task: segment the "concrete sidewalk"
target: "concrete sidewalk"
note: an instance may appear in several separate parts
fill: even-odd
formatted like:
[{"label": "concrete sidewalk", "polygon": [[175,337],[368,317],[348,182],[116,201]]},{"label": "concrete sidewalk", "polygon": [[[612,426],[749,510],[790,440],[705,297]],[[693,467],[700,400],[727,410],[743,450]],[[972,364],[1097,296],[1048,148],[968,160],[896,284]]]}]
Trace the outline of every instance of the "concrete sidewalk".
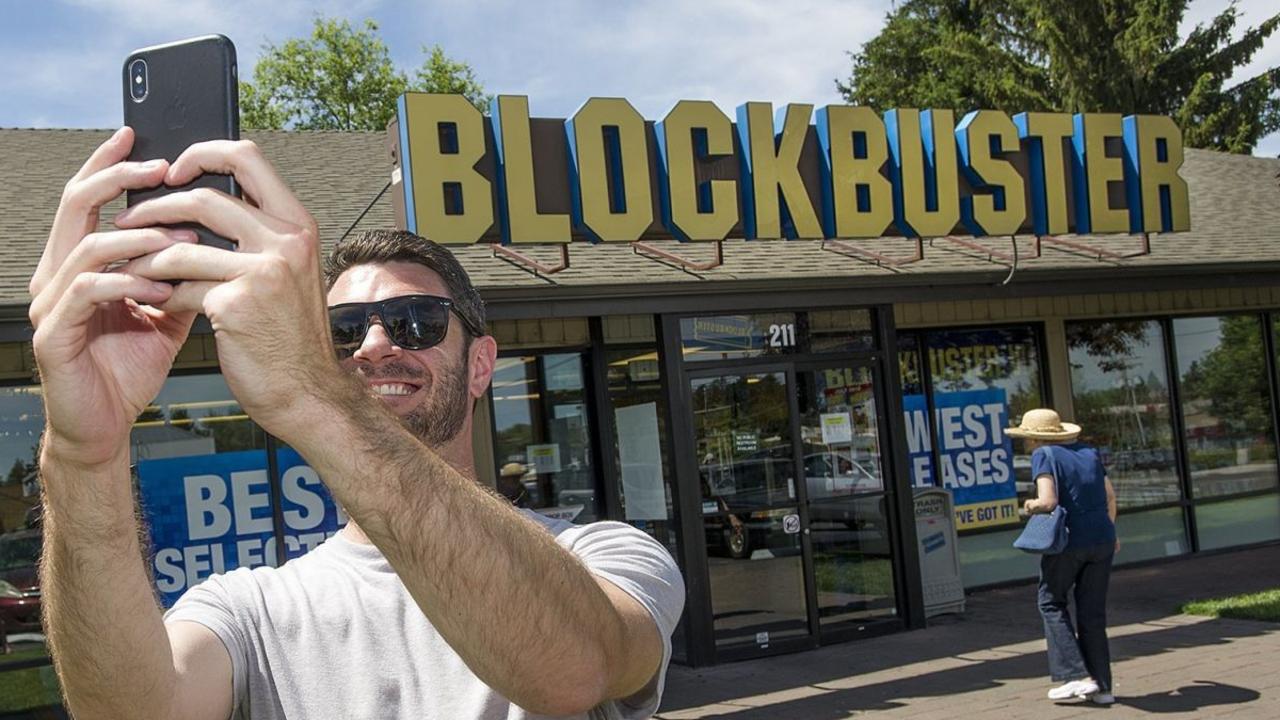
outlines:
[{"label": "concrete sidewalk", "polygon": [[808,652],[699,669],[672,667],[659,719],[692,720],[701,718],[828,720],[869,716],[935,719],[962,717],[1058,719],[1105,713],[1111,718],[1148,716],[1185,717],[1280,718],[1280,624],[1186,616],[1176,610],[1185,601],[1280,587],[1280,544],[1266,547],[1114,571],[1109,602],[1109,624],[1117,704],[1108,709],[1083,702],[1055,704],[1044,696],[1050,686],[1041,622],[1036,608],[1034,584],[970,594],[965,614],[932,618],[928,629],[841,644]]}]

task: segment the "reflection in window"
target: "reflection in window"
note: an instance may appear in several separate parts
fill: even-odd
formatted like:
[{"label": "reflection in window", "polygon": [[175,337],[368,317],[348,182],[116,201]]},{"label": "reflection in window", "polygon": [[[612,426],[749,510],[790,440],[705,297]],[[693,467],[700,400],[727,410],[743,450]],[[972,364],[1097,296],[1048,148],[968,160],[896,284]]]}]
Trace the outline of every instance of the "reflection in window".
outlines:
[{"label": "reflection in window", "polygon": [[1276,488],[1277,481],[1267,366],[1259,317],[1251,314],[1218,317],[1178,318],[1173,321],[1180,385],[1180,398],[1194,497],[1199,498],[1228,495]]},{"label": "reflection in window", "polygon": [[39,488],[36,473],[39,441],[44,427],[43,403],[39,386],[0,387],[0,461],[3,465],[0,477],[0,533],[35,526],[39,519]]},{"label": "reflection in window", "polygon": [[770,313],[766,314],[708,316],[681,319],[681,338],[685,361],[701,361],[724,360],[793,353],[797,351],[799,342],[796,313]]},{"label": "reflection in window", "polygon": [[848,367],[796,372],[807,496],[810,501],[884,490],[872,372],[866,367]]},{"label": "reflection in window", "polygon": [[862,352],[874,350],[876,343],[871,320],[871,311],[864,309],[838,309],[832,310],[811,311],[807,313],[807,333],[810,352],[819,353],[842,352]]},{"label": "reflection in window", "polygon": [[745,510],[776,505],[794,504],[796,500],[789,408],[785,376],[780,373],[730,375],[691,380],[696,445],[705,513]]},{"label": "reflection in window", "polygon": [[220,453],[265,448],[265,433],[242,411],[221,374],[206,374],[174,376],[168,378],[156,399],[144,410],[135,423],[130,436],[132,461]]},{"label": "reflection in window", "polygon": [[495,430],[495,457],[498,469],[498,490],[520,507],[532,508],[546,515],[581,523],[597,520],[600,514],[600,501],[596,493],[595,476],[590,447],[591,420],[588,415],[583,357],[580,353],[552,353],[540,355],[499,358],[493,376],[491,397]]},{"label": "reflection in window", "polygon": [[49,667],[13,671],[6,668],[9,663],[47,659],[40,619],[41,593],[37,570],[41,549],[39,490],[37,468],[38,446],[44,423],[42,400],[39,386],[0,387],[0,463],[4,464],[0,478],[0,689],[0,715],[61,702],[56,687],[47,688],[40,675],[49,673]]},{"label": "reflection in window", "polygon": [[1083,427],[1082,440],[1096,447],[1102,456],[1122,509],[1178,501],[1181,497],[1169,396],[1162,327],[1157,320],[1067,323],[1066,332],[1069,351],[1075,420]]}]

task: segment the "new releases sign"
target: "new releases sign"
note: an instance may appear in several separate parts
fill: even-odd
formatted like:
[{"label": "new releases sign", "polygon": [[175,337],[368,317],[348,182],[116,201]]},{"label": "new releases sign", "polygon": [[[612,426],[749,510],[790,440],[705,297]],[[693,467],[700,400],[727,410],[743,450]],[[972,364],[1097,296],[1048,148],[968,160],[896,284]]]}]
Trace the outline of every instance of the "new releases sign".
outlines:
[{"label": "new releases sign", "polygon": [[[276,541],[273,530],[265,451],[245,451],[211,455],[139,461],[137,465],[143,513],[148,525],[154,553],[152,563],[157,590],[165,607],[171,606],[184,591],[210,575],[242,567],[277,564]],[[292,450],[281,450],[278,455],[281,476],[286,555],[292,559],[316,547],[347,521],[335,506],[317,474]]]},{"label": "new releases sign", "polygon": [[616,242],[669,238],[712,241],[732,236],[750,239],[973,235],[1170,232],[1190,229],[1187,186],[1177,172],[1183,161],[1182,134],[1171,118],[1149,115],[969,112],[958,121],[950,109],[893,109],[880,113],[863,106],[789,104],[776,110],[770,103],[750,102],[738,107],[733,120],[711,101],[680,101],[660,121],[648,122],[623,98],[592,98],[568,119],[531,118],[525,96],[497,96],[486,117],[461,95],[410,93],[401,97],[390,131],[394,157],[393,194],[400,226],[442,243],[565,243],[575,239]]},{"label": "new releases sign", "polygon": [[[1007,406],[1005,392],[998,388],[934,394],[934,411],[940,469],[941,486],[952,491],[957,529],[965,529],[1017,522],[1017,498],[1011,442],[1002,430],[1007,424]],[[938,484],[932,462],[929,425],[924,395],[907,395],[902,399],[913,483],[916,487],[931,487]]]}]

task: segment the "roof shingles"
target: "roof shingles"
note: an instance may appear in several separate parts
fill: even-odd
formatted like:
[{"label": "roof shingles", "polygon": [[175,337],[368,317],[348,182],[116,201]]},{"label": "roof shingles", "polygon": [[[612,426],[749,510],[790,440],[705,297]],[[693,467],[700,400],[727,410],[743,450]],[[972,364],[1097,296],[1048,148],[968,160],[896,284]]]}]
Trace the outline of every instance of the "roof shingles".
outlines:
[{"label": "roof shingles", "polygon": [[[1192,231],[1152,237],[1152,254],[1117,262],[1100,263],[1094,257],[1047,246],[1039,258],[1031,260],[1032,238],[1019,238],[1021,275],[1043,270],[1081,269],[1093,273],[1116,267],[1180,267],[1226,263],[1280,263],[1280,160],[1187,149],[1182,173],[1190,187]],[[697,273],[637,255],[626,243],[571,248],[571,267],[553,276],[554,285],[564,287],[697,283],[771,279],[882,278],[1001,270],[980,253],[942,242],[926,243],[923,261],[891,268],[825,251],[817,241],[728,241],[721,268]],[[65,182],[110,131],[0,129],[0,168],[11,181],[0,186],[0,305],[26,305],[28,280],[35,267]],[[391,168],[385,133],[255,131],[244,136],[256,141],[316,218],[327,251],[387,183]],[[553,287],[552,283],[495,256],[485,245],[454,248],[479,289]],[[395,222],[389,192],[374,205],[356,228],[391,227]],[[911,242],[898,237],[859,243],[895,257],[911,254]],[[1138,241],[1130,237],[1082,237],[1077,240],[1119,252],[1136,248]],[[695,258],[710,257],[710,248],[661,241],[659,245]],[[1002,253],[1009,251],[1008,239],[988,238],[983,241]],[[525,252],[551,261],[556,255],[549,248],[534,248]],[[123,206],[119,199],[103,209],[106,218]]]}]

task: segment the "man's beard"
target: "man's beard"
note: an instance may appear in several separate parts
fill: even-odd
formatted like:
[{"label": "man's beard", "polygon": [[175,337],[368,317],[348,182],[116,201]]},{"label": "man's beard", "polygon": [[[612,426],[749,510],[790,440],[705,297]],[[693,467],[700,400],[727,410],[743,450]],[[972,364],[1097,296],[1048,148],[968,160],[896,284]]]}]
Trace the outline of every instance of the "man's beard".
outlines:
[{"label": "man's beard", "polygon": [[391,380],[402,379],[420,383],[427,396],[427,400],[400,419],[408,430],[433,449],[441,447],[455,438],[465,423],[469,399],[466,380],[469,360],[464,353],[462,361],[429,376],[420,371],[399,363],[392,363],[381,367],[375,372],[362,371],[361,374],[370,379]]}]

